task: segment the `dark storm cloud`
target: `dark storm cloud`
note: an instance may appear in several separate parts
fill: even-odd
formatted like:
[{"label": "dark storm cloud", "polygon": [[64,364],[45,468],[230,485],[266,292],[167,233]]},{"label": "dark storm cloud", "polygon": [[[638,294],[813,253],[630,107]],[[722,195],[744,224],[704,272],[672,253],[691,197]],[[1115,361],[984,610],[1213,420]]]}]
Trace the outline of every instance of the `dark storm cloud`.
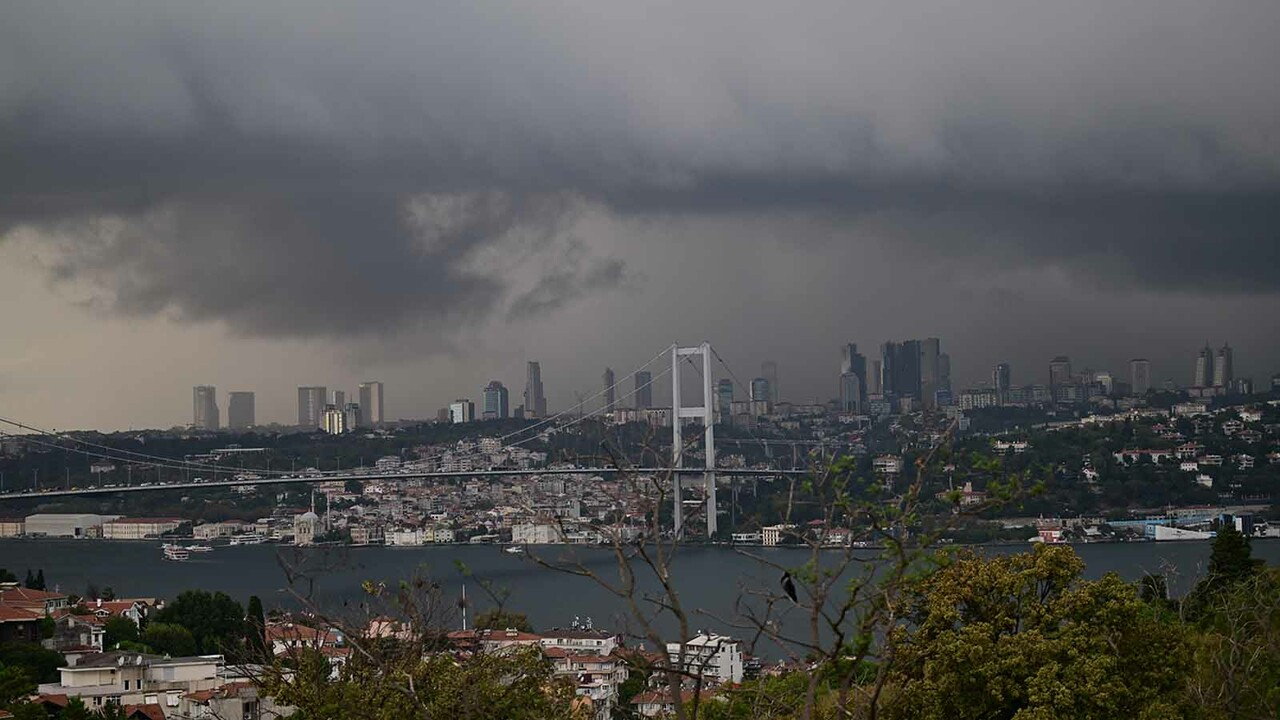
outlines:
[{"label": "dark storm cloud", "polygon": [[[412,328],[440,329],[499,312],[515,320],[551,311],[622,282],[627,268],[589,242],[562,264],[575,204],[597,204],[624,215],[772,215],[804,212],[880,228],[883,237],[959,256],[982,255],[997,263],[1058,262],[1082,280],[1209,292],[1279,292],[1280,104],[1274,82],[1280,9],[1275,3],[1162,0],[1036,4],[995,1],[911,8],[887,1],[812,3],[801,10],[709,2],[657,7],[560,4],[321,3],[7,3],[0,12],[0,231],[29,227],[55,249],[54,277],[92,283],[117,311],[223,321],[250,335],[317,335]],[[493,264],[504,253],[524,261]]]}]

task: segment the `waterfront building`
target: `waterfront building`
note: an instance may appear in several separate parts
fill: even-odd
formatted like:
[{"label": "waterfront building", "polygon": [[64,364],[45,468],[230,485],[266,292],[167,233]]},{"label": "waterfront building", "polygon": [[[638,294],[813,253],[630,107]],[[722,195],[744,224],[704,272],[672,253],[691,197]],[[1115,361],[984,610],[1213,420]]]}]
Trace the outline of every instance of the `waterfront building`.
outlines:
[{"label": "waterfront building", "polygon": [[233,430],[247,430],[255,425],[255,396],[254,392],[238,391],[228,392],[228,427]]},{"label": "waterfront building", "polygon": [[216,402],[216,387],[208,385],[201,385],[193,387],[193,428],[199,430],[218,430],[220,426],[220,418],[219,409]]},{"label": "waterfront building", "polygon": [[499,380],[491,380],[483,391],[483,406],[482,417],[487,420],[508,418],[510,414],[509,409],[509,393],[506,387]]},{"label": "waterfront building", "polygon": [[359,402],[363,412],[363,419],[369,426],[376,427],[385,422],[384,397],[384,387],[381,381],[369,381],[359,384]]},{"label": "waterfront building", "polygon": [[73,513],[68,514],[48,513],[28,515],[25,519],[26,534],[30,536],[63,537],[79,538],[100,536],[102,526],[105,521],[113,519],[119,516],[106,516],[95,514]]},{"label": "waterfront building", "polygon": [[183,521],[178,518],[118,518],[102,523],[102,538],[108,540],[139,540],[158,537],[163,534],[175,530]]},{"label": "waterfront building", "polygon": [[327,388],[323,386],[302,386],[297,388],[298,400],[298,425],[305,428],[313,429],[322,427],[327,403]]}]

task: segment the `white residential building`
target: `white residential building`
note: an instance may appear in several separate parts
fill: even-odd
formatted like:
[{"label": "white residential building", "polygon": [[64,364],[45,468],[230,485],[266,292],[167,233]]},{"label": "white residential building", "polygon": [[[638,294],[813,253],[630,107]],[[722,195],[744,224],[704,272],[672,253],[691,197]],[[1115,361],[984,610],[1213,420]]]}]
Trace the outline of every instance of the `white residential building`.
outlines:
[{"label": "white residential building", "polygon": [[692,675],[700,675],[705,679],[723,683],[739,683],[743,680],[744,668],[743,653],[740,641],[729,637],[712,633],[702,633],[684,643],[684,657],[682,666],[680,661],[681,643],[667,643],[667,652],[669,661],[673,666],[682,667],[684,671]]}]

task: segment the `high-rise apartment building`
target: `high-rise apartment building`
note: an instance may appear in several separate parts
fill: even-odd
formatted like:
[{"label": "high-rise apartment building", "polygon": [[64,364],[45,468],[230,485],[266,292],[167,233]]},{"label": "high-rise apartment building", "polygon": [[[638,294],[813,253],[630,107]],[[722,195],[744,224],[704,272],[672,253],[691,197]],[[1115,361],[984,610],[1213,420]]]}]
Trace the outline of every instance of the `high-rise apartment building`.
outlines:
[{"label": "high-rise apartment building", "polygon": [[1231,389],[1234,378],[1233,352],[1228,343],[1224,343],[1223,347],[1218,350],[1214,362],[1213,387]]},{"label": "high-rise apartment building", "polygon": [[900,398],[910,397],[920,401],[922,395],[922,385],[921,362],[922,358],[921,341],[909,340],[899,343],[890,341],[882,344],[882,393]]},{"label": "high-rise apartment building", "polygon": [[328,394],[326,386],[300,386],[298,390],[298,425],[307,428],[319,428],[323,426]]},{"label": "high-rise apartment building", "polygon": [[379,381],[362,382],[359,387],[359,403],[361,407],[364,423],[370,426],[378,426],[385,422],[384,411],[384,390],[383,383]]},{"label": "high-rise apartment building", "polygon": [[1130,361],[1130,381],[1132,394],[1136,396],[1142,396],[1147,394],[1151,387],[1150,360],[1143,358],[1137,358]]},{"label": "high-rise apartment building", "polygon": [[634,373],[635,409],[647,409],[653,407],[653,396],[652,375],[650,371],[643,370]]},{"label": "high-rise apartment building", "polygon": [[940,387],[941,382],[940,365],[940,340],[936,338],[927,338],[919,342],[920,354],[919,362],[920,382],[920,396],[923,407],[928,408],[933,408],[935,404],[935,394]]},{"label": "high-rise apartment building", "polygon": [[330,401],[334,405],[340,409],[344,408],[346,404],[346,398],[345,391],[339,390],[333,391]]},{"label": "high-rise apartment building", "polygon": [[510,416],[509,405],[509,393],[506,387],[499,380],[493,380],[483,389],[483,419],[489,420],[496,419],[504,419]]},{"label": "high-rise apartment building", "polygon": [[1196,360],[1192,386],[1198,388],[1211,387],[1214,379],[1214,353],[1207,343],[1199,352]]},{"label": "high-rise apartment building", "polygon": [[771,393],[768,379],[763,377],[757,377],[752,380],[750,384],[750,399],[754,402],[761,402],[766,403],[770,402]]},{"label": "high-rise apartment building", "polygon": [[1067,356],[1057,356],[1050,362],[1049,367],[1050,389],[1052,393],[1055,387],[1070,385],[1073,381],[1070,358]]},{"label": "high-rise apartment building", "polygon": [[856,344],[850,343],[842,346],[842,354],[839,381],[839,399],[841,412],[862,414],[867,392],[867,369],[866,358],[858,352]]},{"label": "high-rise apartment building", "polygon": [[867,391],[868,395],[879,395],[883,394],[883,362],[881,358],[871,358],[869,365],[869,369],[867,379]]},{"label": "high-rise apartment building", "polygon": [[540,363],[533,361],[528,361],[527,368],[526,388],[524,392],[524,405],[526,418],[541,418],[547,416],[547,405],[541,375]]},{"label": "high-rise apartment building", "polygon": [[716,393],[717,411],[722,422],[730,422],[732,415],[732,407],[734,400],[734,383],[732,379],[726,378],[722,378],[717,382],[716,389]]},{"label": "high-rise apartment building", "polygon": [[463,423],[475,421],[475,406],[473,402],[466,398],[457,400],[449,406],[450,421],[453,423]]},{"label": "high-rise apartment building", "polygon": [[951,373],[951,359],[948,353],[943,352],[939,354],[938,363],[938,369],[939,377],[937,390],[949,393],[952,391]]},{"label": "high-rise apartment building", "polygon": [[773,361],[764,361],[761,367],[761,376],[765,378],[768,382],[771,396],[767,399],[771,402],[776,402],[780,401],[780,385],[779,368],[777,362]]},{"label": "high-rise apartment building", "polygon": [[201,385],[193,387],[193,428],[200,430],[218,430],[220,426],[220,415],[216,400],[216,390],[215,386]]},{"label": "high-rise apartment building", "polygon": [[1011,366],[1007,363],[997,363],[993,371],[992,380],[992,385],[996,393],[997,401],[1001,404],[1006,404],[1009,400],[1009,394],[1012,387]]},{"label": "high-rise apartment building", "polygon": [[604,412],[613,412],[616,408],[616,381],[614,371],[610,368],[606,367],[602,377],[604,397]]},{"label": "high-rise apartment building", "polygon": [[255,425],[255,393],[245,391],[233,391],[228,394],[228,427],[233,430],[245,430]]}]

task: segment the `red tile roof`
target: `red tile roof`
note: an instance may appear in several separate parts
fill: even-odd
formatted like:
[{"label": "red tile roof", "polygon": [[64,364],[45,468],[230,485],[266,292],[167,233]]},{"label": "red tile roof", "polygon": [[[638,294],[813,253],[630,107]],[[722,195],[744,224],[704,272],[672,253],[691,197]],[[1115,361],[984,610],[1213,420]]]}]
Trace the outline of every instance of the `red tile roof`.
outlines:
[{"label": "red tile roof", "polygon": [[158,704],[141,704],[137,705],[124,705],[125,716],[131,720],[166,720],[163,708]]},{"label": "red tile roof", "polygon": [[38,621],[44,617],[43,613],[24,607],[5,605],[0,604],[0,623],[9,622],[23,622]]}]

